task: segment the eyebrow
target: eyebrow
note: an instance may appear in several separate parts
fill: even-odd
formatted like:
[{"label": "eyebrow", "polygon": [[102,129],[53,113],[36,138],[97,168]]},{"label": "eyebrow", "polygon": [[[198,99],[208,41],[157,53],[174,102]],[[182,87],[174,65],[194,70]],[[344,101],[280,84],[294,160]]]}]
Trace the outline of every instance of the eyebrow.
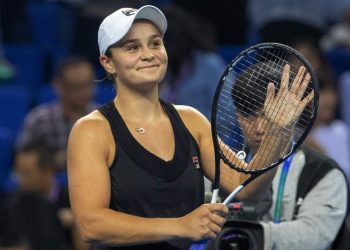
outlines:
[{"label": "eyebrow", "polygon": [[[121,40],[119,44],[118,42],[116,46],[122,46],[128,43],[131,43],[136,42],[140,39],[129,39],[125,40]],[[149,40],[156,38],[161,38],[161,35],[157,34],[153,34],[155,35],[151,35],[149,38]]]}]

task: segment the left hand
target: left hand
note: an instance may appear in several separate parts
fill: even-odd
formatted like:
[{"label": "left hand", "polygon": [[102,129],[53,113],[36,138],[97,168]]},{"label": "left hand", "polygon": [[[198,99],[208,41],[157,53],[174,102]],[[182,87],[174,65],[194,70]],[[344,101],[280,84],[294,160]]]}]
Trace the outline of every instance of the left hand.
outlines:
[{"label": "left hand", "polygon": [[308,72],[305,76],[306,68],[302,65],[289,89],[290,68],[290,64],[286,64],[283,71],[280,88],[277,94],[275,94],[275,87],[273,83],[268,84],[267,92],[267,96],[264,105],[264,112],[265,116],[269,122],[271,122],[274,127],[278,129],[278,128],[283,129],[296,122],[300,116],[302,112],[308,104],[314,97],[314,93],[312,90],[304,99],[303,96],[307,88],[311,78],[310,74]]}]

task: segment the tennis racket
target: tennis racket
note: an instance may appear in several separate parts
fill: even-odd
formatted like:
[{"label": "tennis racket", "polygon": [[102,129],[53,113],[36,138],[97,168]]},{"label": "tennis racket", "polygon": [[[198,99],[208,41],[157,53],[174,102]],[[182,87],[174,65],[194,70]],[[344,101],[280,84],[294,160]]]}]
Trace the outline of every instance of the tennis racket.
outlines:
[{"label": "tennis racket", "polygon": [[[315,73],[307,60],[296,50],[286,45],[275,43],[261,43],[242,51],[228,66],[219,81],[213,101],[211,122],[215,156],[215,178],[213,186],[212,204],[217,201],[220,179],[220,164],[223,162],[237,171],[251,176],[240,185],[222,202],[227,206],[241,190],[259,176],[274,168],[294,153],[306,137],[312,126],[316,116],[318,107],[318,85]],[[195,248],[193,244],[191,249],[202,249]]]},{"label": "tennis racket", "polygon": [[[282,44],[272,43],[263,43],[251,47],[243,51],[230,63],[220,80],[213,100],[211,121],[212,125],[212,131],[215,153],[215,178],[212,202],[216,202],[220,179],[220,160],[239,172],[252,175],[245,182],[237,187],[225,200],[223,204],[228,205],[235,196],[247,185],[257,177],[277,166],[294,152],[304,140],[311,128],[317,113],[318,103],[318,85],[314,71],[306,59],[298,52],[292,48]],[[252,164],[253,160],[248,161],[255,156],[260,155],[259,162]],[[272,138],[268,139],[264,138],[267,132],[263,130],[269,130]]]}]

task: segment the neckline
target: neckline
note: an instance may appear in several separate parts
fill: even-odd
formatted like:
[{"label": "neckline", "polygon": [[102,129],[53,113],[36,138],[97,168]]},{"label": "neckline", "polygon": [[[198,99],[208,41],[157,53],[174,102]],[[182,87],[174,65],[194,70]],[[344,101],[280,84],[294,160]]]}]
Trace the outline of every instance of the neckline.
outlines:
[{"label": "neckline", "polygon": [[155,158],[159,161],[166,165],[171,165],[176,157],[178,152],[177,147],[178,143],[176,137],[177,139],[177,132],[176,127],[172,118],[172,117],[169,112],[165,107],[162,101],[159,100],[163,110],[164,110],[168,117],[170,121],[172,128],[174,136],[174,148],[175,146],[174,152],[171,159],[169,160],[165,160],[162,158],[151,152],[144,147],[133,135],[129,129],[125,122],[114,103],[113,101],[112,103],[115,110],[119,120],[120,120],[123,127],[124,132],[126,132],[128,137],[129,137],[132,142],[133,145],[137,147],[136,151],[140,152],[144,152],[146,154],[150,157]]}]

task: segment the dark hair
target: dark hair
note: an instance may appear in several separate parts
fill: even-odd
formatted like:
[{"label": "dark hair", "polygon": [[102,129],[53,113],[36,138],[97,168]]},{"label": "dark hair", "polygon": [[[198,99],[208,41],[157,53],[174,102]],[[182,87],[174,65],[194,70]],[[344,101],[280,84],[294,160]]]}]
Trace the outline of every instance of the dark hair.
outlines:
[{"label": "dark hair", "polygon": [[66,69],[77,66],[77,65],[86,64],[90,65],[93,71],[94,69],[92,63],[85,57],[83,56],[77,55],[73,55],[65,58],[60,61],[56,69],[54,76],[54,78],[58,79],[62,79],[64,78],[64,74],[66,70]]},{"label": "dark hair", "polygon": [[166,47],[169,60],[169,71],[176,80],[185,61],[191,58],[195,50],[212,51],[216,51],[216,34],[214,25],[210,21],[195,15],[187,10],[172,4],[167,6],[163,9],[164,13],[167,18],[168,24],[167,32],[165,33],[164,40]]},{"label": "dark hair", "polygon": [[53,169],[55,165],[54,159],[53,158],[54,152],[50,148],[46,146],[42,143],[33,143],[25,146],[16,151],[16,155],[29,153],[33,153],[37,155],[38,159],[38,164],[40,168],[45,169]]},{"label": "dark hair", "polygon": [[257,63],[241,72],[235,81],[231,92],[232,96],[235,106],[240,113],[244,116],[253,116],[262,109],[266,98],[268,84],[272,82],[276,88],[276,92],[278,91],[282,75],[280,71],[276,68],[271,67],[271,62],[269,66],[269,61]]}]

